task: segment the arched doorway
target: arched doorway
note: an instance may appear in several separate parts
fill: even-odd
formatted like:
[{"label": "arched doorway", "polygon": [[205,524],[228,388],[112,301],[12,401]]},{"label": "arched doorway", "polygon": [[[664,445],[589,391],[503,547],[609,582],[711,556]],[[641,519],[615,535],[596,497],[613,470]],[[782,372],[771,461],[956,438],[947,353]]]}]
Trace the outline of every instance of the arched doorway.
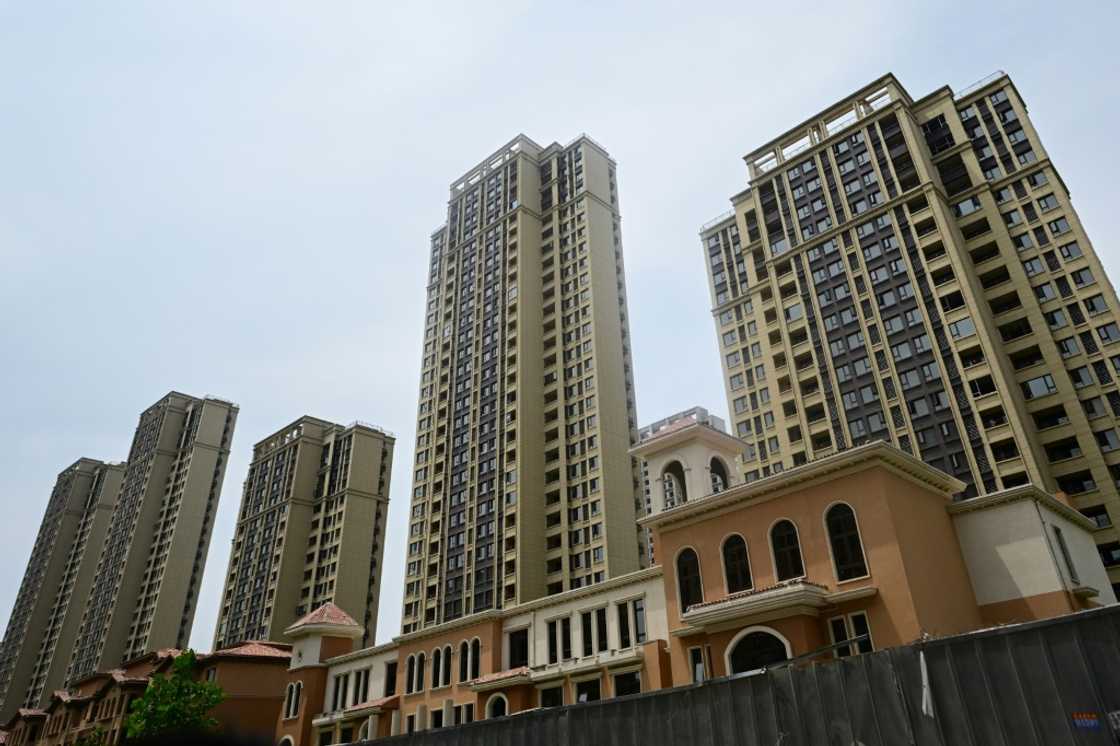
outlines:
[{"label": "arched doorway", "polygon": [[486,714],[487,718],[495,718],[502,717],[508,714],[508,703],[504,694],[499,693],[494,695],[487,701],[486,710]]},{"label": "arched doorway", "polygon": [[789,643],[773,631],[764,628],[746,629],[733,639],[727,654],[728,674],[744,673],[761,669],[790,659]]}]

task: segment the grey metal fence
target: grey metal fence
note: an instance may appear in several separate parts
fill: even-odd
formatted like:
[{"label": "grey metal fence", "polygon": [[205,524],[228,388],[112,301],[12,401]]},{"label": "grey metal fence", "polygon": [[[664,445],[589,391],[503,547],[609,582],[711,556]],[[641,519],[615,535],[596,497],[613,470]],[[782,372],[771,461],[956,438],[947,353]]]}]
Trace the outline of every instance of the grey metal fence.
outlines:
[{"label": "grey metal fence", "polygon": [[1060,618],[966,634],[834,661],[785,666],[757,674],[725,678],[696,685],[585,704],[535,711],[463,726],[394,737],[385,742],[398,746],[680,746],[711,744],[717,746],[895,746],[1027,746],[1120,744],[1120,604]]}]

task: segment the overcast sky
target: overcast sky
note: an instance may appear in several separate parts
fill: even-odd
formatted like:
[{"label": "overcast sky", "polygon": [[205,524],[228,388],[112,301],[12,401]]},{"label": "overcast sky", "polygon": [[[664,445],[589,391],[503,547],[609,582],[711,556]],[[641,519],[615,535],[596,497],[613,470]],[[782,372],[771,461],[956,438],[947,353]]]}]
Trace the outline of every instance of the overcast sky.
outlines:
[{"label": "overcast sky", "polygon": [[0,19],[0,379],[7,402],[0,423],[0,621],[7,620],[55,475],[78,457],[123,460],[140,412],[171,389],[235,400],[241,408],[191,642],[209,650],[250,445],[304,413],[348,424],[356,418],[381,424],[398,435],[378,637],[382,642],[398,631],[429,233],[444,221],[448,185],[520,131],[543,145],[588,133],[617,159],[640,421],[698,404],[726,413],[697,228],[729,207],[728,197],[747,185],[743,154],[890,70],[916,98],[944,84],[959,89],[999,68],[1011,73],[1106,265],[1116,278],[1120,224],[1116,202],[1120,3],[904,3],[830,2],[828,14],[797,3],[427,2],[1,2]]}]

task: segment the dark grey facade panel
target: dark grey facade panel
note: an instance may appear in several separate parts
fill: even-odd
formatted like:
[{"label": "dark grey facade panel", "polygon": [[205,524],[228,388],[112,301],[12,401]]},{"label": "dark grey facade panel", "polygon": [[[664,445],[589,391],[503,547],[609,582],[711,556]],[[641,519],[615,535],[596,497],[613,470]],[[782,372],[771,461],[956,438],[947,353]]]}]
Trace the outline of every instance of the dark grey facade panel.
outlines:
[{"label": "dark grey facade panel", "polygon": [[934,640],[833,661],[782,666],[761,673],[724,678],[699,684],[592,703],[539,710],[467,725],[383,739],[397,746],[498,746],[528,744],[535,746],[817,746],[860,744],[867,746],[1105,746],[1120,743],[1120,733],[1110,729],[1109,713],[1120,713],[1120,604],[1063,617]]}]

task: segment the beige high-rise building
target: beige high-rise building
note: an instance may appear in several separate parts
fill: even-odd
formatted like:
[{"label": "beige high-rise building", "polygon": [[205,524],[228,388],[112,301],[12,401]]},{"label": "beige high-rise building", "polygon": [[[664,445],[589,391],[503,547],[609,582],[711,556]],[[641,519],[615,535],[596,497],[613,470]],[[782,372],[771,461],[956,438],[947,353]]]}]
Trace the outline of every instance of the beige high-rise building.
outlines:
[{"label": "beige high-rise building", "polygon": [[1095,523],[1099,550],[1114,584],[1120,580],[1119,418],[1120,332],[1117,297],[1071,203],[1069,192],[1028,117],[1025,103],[1010,78],[1000,72],[956,94],[945,86],[916,100],[888,74],[745,156],[750,186],[732,198],[733,211],[701,229],[734,434],[748,441],[742,464],[747,479],[756,479],[870,440],[885,439],[967,483],[964,496],[994,492],[1029,482],[1065,494]]},{"label": "beige high-rise building", "polygon": [[628,448],[636,441],[636,420],[615,163],[602,147],[584,135],[567,144],[542,147],[522,134],[452,183],[446,223],[432,234],[402,629],[404,633],[468,615],[591,584],[638,569],[645,557],[634,518],[641,507],[641,484]]},{"label": "beige high-rise building", "polygon": [[236,405],[213,398],[197,398],[173,391],[143,412],[132,443],[123,479],[93,576],[65,678],[70,682],[159,648],[187,646],[237,413]]},{"label": "beige high-rise building", "polygon": [[372,644],[375,637],[392,461],[395,438],[381,429],[358,422],[345,426],[305,416],[256,444],[245,483],[215,635],[214,650],[252,639],[281,640],[285,629],[312,610],[329,601],[342,608],[364,627],[363,643]]},{"label": "beige high-rise building", "polygon": [[20,707],[37,708],[55,690],[62,686],[69,655],[124,472],[124,466],[83,458],[59,473],[33,547],[0,650],[0,722],[6,722]]}]

